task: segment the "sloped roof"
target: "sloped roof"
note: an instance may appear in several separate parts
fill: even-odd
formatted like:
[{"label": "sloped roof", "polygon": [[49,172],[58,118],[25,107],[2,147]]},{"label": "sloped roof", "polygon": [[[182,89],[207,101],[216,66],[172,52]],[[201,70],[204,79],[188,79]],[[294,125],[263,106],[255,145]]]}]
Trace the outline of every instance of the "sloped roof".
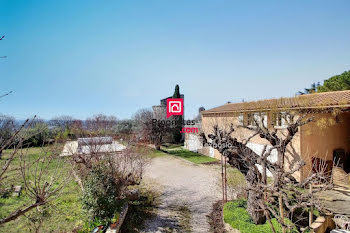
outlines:
[{"label": "sloped roof", "polygon": [[88,138],[79,138],[77,139],[78,143],[78,146],[97,145],[110,144],[112,144],[113,140],[113,138],[111,137],[90,137]]},{"label": "sloped roof", "polygon": [[294,97],[261,100],[257,101],[246,102],[236,103],[230,103],[217,107],[201,112],[204,115],[214,113],[225,113],[236,112],[257,111],[267,110],[288,109],[301,109],[324,108],[346,108],[350,107],[350,89],[345,91],[339,91],[319,93],[309,94],[305,95],[301,95]]}]

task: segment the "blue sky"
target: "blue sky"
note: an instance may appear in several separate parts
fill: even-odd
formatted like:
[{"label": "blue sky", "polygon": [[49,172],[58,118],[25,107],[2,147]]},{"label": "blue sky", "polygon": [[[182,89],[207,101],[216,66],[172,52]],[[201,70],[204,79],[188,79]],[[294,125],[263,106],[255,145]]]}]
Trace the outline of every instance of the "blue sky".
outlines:
[{"label": "blue sky", "polygon": [[125,118],[132,116],[137,110],[157,104],[161,98],[172,95],[176,84],[180,84],[180,90],[185,96],[185,117],[195,116],[200,105],[209,108],[223,104],[228,101],[252,100],[293,95],[313,83],[350,69],[350,1],[252,1],[160,0],[156,1],[110,0],[58,1],[0,0],[0,34],[7,36],[0,43],[0,56],[6,55],[7,59],[0,59],[0,94],[13,90],[13,94],[0,100],[0,113],[12,115],[21,119],[35,114],[47,119],[59,115],[71,115],[78,118],[84,118],[99,113]]}]

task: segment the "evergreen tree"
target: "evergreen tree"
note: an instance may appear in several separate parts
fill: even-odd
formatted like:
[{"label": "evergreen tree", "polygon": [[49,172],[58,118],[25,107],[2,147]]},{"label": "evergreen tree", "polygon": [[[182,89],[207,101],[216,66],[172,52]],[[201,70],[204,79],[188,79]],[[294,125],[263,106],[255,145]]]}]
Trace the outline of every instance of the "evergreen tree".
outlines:
[{"label": "evergreen tree", "polygon": [[310,88],[304,88],[304,91],[299,91],[298,94],[302,95],[306,94],[310,94],[318,92],[320,87],[320,82],[316,83],[312,83]]},{"label": "evergreen tree", "polygon": [[339,75],[336,75],[324,81],[324,84],[321,86],[320,87],[318,92],[338,91],[346,90],[350,90],[350,71],[346,71]]},{"label": "evergreen tree", "polygon": [[306,94],[310,94],[319,92],[340,91],[346,90],[350,90],[350,71],[346,71],[342,73],[343,74],[333,76],[328,79],[324,81],[323,85],[320,85],[320,83],[312,83],[311,87],[309,88],[305,88],[304,91],[299,91],[297,94],[301,95]]},{"label": "evergreen tree", "polygon": [[[182,124],[177,124],[173,129],[172,138],[173,142],[178,143],[180,143],[182,139],[182,134],[180,132],[183,126]],[[179,85],[177,85],[176,84],[174,93],[172,97],[173,98],[181,98],[179,87]],[[172,116],[174,120],[178,122],[182,122],[183,118],[183,116]]]},{"label": "evergreen tree", "polygon": [[179,85],[176,85],[175,88],[174,95],[173,93],[173,98],[181,98],[179,87]]}]

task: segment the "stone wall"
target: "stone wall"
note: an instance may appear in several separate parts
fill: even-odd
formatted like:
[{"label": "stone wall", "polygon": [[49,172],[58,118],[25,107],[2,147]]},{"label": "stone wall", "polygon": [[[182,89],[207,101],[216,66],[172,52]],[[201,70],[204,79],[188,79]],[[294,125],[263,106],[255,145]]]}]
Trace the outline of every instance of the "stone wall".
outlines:
[{"label": "stone wall", "polygon": [[[195,152],[200,153],[200,152],[203,148],[203,145],[202,140],[199,134],[199,133],[185,133],[184,136],[185,140],[184,145],[185,149]],[[194,128],[198,128],[198,130],[200,133],[201,128],[201,124],[199,123],[194,124],[196,125],[185,125],[184,127]]]}]

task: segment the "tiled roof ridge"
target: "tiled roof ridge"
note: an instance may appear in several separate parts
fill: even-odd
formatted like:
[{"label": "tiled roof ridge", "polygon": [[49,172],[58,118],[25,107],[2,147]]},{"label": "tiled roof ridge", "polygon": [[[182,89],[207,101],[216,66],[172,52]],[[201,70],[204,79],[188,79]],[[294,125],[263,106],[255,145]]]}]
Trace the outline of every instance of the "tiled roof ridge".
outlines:
[{"label": "tiled roof ridge", "polygon": [[305,108],[322,107],[339,106],[350,105],[350,90],[345,90],[343,91],[337,91],[327,92],[315,93],[300,95],[292,97],[284,97],[268,99],[260,100],[245,102],[233,103],[229,103],[204,111],[203,114],[221,112],[234,112],[241,111],[250,111],[256,109],[289,108]]}]

